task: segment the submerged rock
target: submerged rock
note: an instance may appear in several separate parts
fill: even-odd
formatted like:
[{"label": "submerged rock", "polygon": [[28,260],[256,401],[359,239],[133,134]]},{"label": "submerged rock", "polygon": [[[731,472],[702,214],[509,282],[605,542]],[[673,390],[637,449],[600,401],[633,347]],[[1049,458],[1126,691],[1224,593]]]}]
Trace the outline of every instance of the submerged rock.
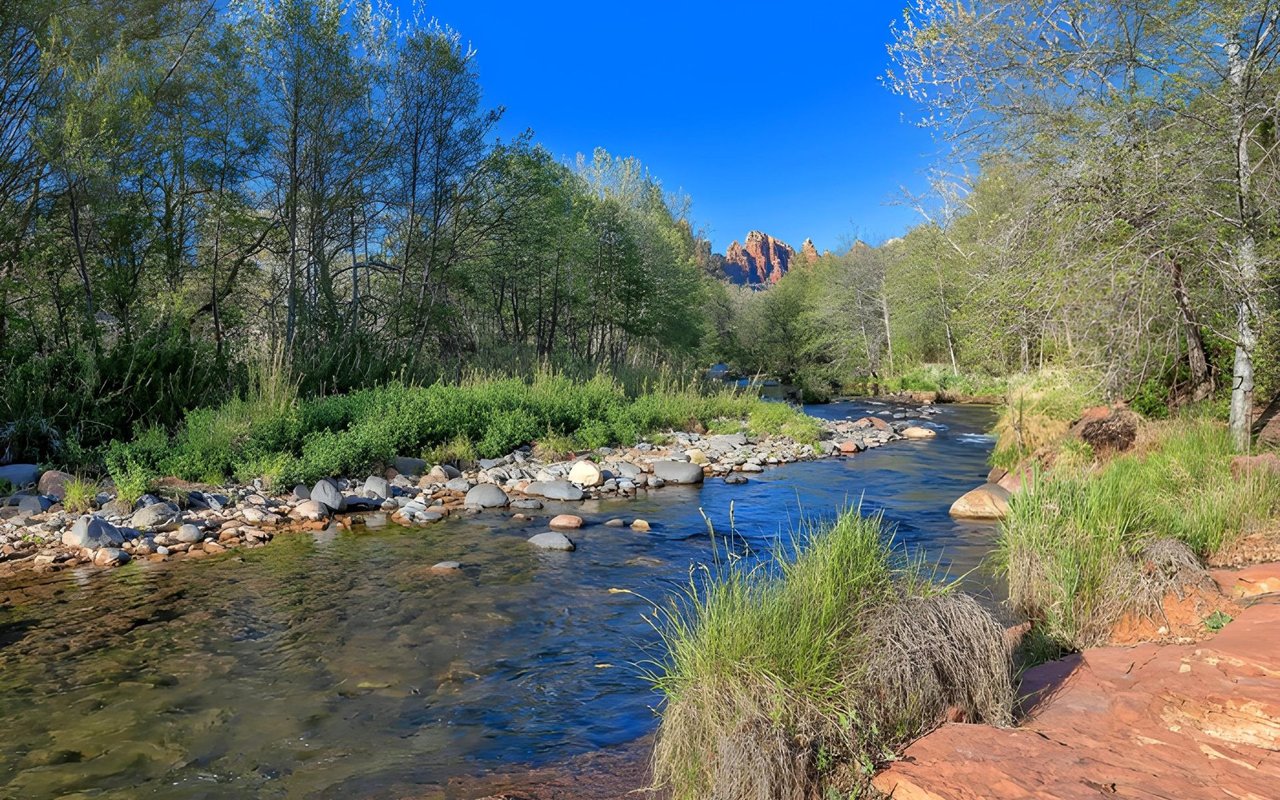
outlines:
[{"label": "submerged rock", "polygon": [[541,549],[560,551],[572,551],[576,549],[575,545],[568,537],[563,534],[555,532],[547,532],[538,534],[528,539],[528,542]]}]

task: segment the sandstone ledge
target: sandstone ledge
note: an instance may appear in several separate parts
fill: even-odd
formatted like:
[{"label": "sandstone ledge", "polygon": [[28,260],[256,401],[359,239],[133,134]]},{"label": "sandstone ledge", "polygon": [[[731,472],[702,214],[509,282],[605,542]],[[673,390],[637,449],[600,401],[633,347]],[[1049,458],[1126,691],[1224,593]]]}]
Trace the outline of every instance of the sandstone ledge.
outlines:
[{"label": "sandstone ledge", "polygon": [[1020,800],[1027,798],[1176,798],[1186,800],[1232,797],[1260,799],[1277,797],[1280,779],[1280,605],[1265,602],[1246,609],[1219,634],[1198,644],[1099,648],[1029,671],[1023,680],[1024,694],[1029,693],[1030,718],[1018,728],[1003,730],[979,725],[947,724],[908,747],[900,760],[874,778],[876,788],[898,800]]}]

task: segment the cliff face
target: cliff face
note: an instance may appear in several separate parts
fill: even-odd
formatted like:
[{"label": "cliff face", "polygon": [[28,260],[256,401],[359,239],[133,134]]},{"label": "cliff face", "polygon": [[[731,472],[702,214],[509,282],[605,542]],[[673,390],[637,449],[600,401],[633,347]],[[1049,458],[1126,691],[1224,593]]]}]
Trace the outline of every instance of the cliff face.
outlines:
[{"label": "cliff face", "polygon": [[750,231],[744,245],[734,241],[727,250],[722,268],[726,278],[734,284],[764,287],[776,284],[788,270],[796,254],[792,247],[759,231]]}]

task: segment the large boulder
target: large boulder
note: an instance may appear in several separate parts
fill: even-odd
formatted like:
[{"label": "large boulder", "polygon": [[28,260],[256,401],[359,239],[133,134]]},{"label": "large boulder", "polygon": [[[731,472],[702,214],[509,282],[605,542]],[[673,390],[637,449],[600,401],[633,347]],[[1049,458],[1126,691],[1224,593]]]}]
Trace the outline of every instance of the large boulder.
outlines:
[{"label": "large boulder", "polygon": [[310,491],[310,499],[325,505],[331,512],[339,512],[345,510],[348,502],[334,482],[328,479],[320,479]]},{"label": "large boulder", "polygon": [[390,496],[390,488],[388,482],[384,477],[378,476],[368,476],[363,487],[363,491],[366,496],[380,499],[384,499]]},{"label": "large boulder", "polygon": [[180,525],[180,513],[177,507],[167,502],[159,502],[150,504],[134,513],[130,521],[130,526],[141,530],[160,531],[174,530]]},{"label": "large boulder", "polygon": [[985,484],[967,493],[953,503],[950,512],[951,516],[963,519],[996,520],[1003,519],[1008,513],[1010,494],[1007,490],[997,484]]},{"label": "large boulder", "polygon": [[393,465],[397,472],[404,476],[417,477],[422,475],[426,469],[428,463],[424,460],[419,458],[405,457],[398,457],[393,460]]},{"label": "large boulder", "polygon": [[316,500],[305,500],[294,507],[292,514],[297,517],[303,520],[313,522],[319,522],[328,519],[330,515],[330,508],[324,504]]},{"label": "large boulder", "polygon": [[537,481],[530,483],[525,490],[525,494],[544,497],[551,500],[578,501],[583,499],[584,493],[581,488],[567,481],[559,480],[551,481]]},{"label": "large boulder", "polygon": [[15,489],[23,489],[37,484],[41,475],[39,468],[32,464],[11,464],[0,467],[0,483],[6,483]]},{"label": "large boulder", "polygon": [[576,549],[574,544],[566,535],[556,532],[548,532],[538,534],[528,539],[529,543],[540,549],[560,551],[572,551]]},{"label": "large boulder", "polygon": [[65,496],[65,490],[66,484],[75,479],[71,474],[57,470],[48,470],[41,475],[38,482],[38,490],[39,494],[56,498],[61,501]]},{"label": "large boulder", "polygon": [[592,487],[597,486],[604,482],[603,474],[600,468],[593,462],[586,460],[582,460],[573,464],[568,475],[568,481],[583,487]]},{"label": "large boulder", "polygon": [[506,507],[511,500],[503,489],[494,484],[478,484],[467,491],[464,501],[464,506],[476,508],[497,508]]},{"label": "large boulder", "polygon": [[84,515],[75,522],[70,530],[63,533],[61,542],[68,547],[76,547],[84,549],[96,549],[104,547],[118,547],[124,543],[125,537],[115,526],[100,517]]},{"label": "large boulder", "polygon": [[703,481],[703,471],[699,465],[689,462],[662,460],[653,463],[653,474],[660,479],[667,483],[680,484],[697,484]]},{"label": "large boulder", "polygon": [[1254,473],[1263,474],[1269,473],[1280,476],[1280,457],[1273,453],[1264,453],[1259,455],[1249,456],[1237,456],[1233,458],[1230,465],[1232,476],[1238,481]]}]

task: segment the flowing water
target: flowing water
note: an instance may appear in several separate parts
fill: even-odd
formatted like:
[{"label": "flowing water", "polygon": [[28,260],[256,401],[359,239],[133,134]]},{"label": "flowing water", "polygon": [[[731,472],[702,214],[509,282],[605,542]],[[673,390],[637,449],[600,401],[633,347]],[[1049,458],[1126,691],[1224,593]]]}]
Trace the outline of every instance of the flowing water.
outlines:
[{"label": "flowing water", "polygon": [[[947,506],[985,477],[991,411],[973,407],[948,407],[931,423],[941,434],[928,442],[896,442],[850,459],[794,464],[766,471],[742,487],[711,480],[702,488],[669,487],[638,501],[588,502],[542,512],[573,511],[593,523],[572,535],[577,553],[536,552],[524,539],[546,528],[494,512],[411,531],[394,528],[282,535],[267,547],[223,557],[78,572],[0,583],[0,798],[332,798],[405,796],[456,776],[512,765],[545,763],[645,736],[655,727],[654,696],[641,674],[657,639],[644,614],[689,581],[691,565],[711,561],[713,549],[703,512],[721,533],[731,528],[756,551],[767,551],[803,517],[830,516],[849,503],[884,512],[903,544],[923,552],[975,587],[998,592],[976,567],[991,549],[993,526],[952,521]],[[816,416],[839,419],[885,409],[858,402],[811,407]],[[647,518],[654,528],[648,535],[598,524],[612,517]],[[460,576],[430,575],[429,565],[450,558],[465,564]]]}]

